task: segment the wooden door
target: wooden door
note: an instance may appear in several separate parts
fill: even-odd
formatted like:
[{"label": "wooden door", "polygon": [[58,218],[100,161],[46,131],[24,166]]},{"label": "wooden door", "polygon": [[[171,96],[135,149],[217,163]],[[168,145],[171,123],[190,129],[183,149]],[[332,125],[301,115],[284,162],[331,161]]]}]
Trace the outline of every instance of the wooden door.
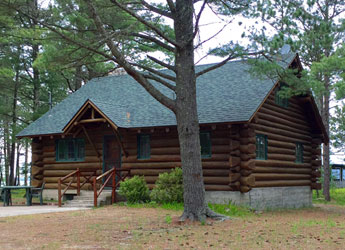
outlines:
[{"label": "wooden door", "polygon": [[[115,136],[106,136],[104,137],[103,156],[104,154],[103,161],[103,173],[113,168],[113,167],[120,168],[121,166],[121,149],[119,144]],[[107,185],[107,187],[111,187],[112,185],[112,181],[110,180]],[[107,177],[106,176],[103,180],[104,183]],[[118,178],[116,175],[116,182]]]}]

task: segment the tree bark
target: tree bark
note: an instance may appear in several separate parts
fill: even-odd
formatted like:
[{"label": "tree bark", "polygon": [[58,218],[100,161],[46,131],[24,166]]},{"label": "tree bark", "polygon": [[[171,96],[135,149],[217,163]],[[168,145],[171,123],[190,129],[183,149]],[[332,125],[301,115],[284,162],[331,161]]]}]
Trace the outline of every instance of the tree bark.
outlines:
[{"label": "tree bark", "polygon": [[208,217],[219,217],[209,209],[205,200],[205,190],[202,171],[200,145],[199,132],[199,124],[197,111],[196,90],[196,79],[194,61],[193,26],[193,17],[194,9],[192,0],[176,0],[176,17],[174,23],[175,34],[177,43],[184,46],[177,47],[175,54],[176,80],[176,115],[177,125],[180,147],[180,151],[183,174],[184,198],[184,211],[180,219],[183,220],[187,219],[204,221]]},{"label": "tree bark", "polygon": [[[329,164],[330,158],[330,147],[329,143],[327,144],[323,144],[323,159],[324,181],[323,192],[325,199],[325,200],[330,201],[330,168]],[[329,135],[330,128],[329,130],[329,117],[330,115],[329,110],[330,92],[329,88],[330,80],[328,76],[325,76],[324,82],[325,84],[325,92],[323,96],[323,102],[322,117],[326,130],[326,131]]]},{"label": "tree bark", "polygon": [[23,185],[27,186],[28,184],[28,143],[25,139],[25,155],[24,170],[24,182],[25,184]]},{"label": "tree bark", "polygon": [[21,186],[20,185],[20,145],[18,141],[16,149],[16,172],[15,183],[14,181],[15,185]]}]

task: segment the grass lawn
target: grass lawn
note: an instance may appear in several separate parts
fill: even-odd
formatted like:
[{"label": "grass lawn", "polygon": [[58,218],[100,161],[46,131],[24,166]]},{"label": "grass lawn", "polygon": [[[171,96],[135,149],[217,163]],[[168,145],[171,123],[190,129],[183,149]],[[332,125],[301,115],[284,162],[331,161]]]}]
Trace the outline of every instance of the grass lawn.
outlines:
[{"label": "grass lawn", "polygon": [[272,211],[256,214],[244,208],[237,208],[233,206],[213,206],[214,209],[231,215],[232,219],[223,222],[211,221],[180,224],[177,219],[181,212],[181,205],[177,204],[162,207],[154,204],[125,206],[123,203],[117,205],[81,211],[0,218],[0,249],[63,249],[67,248],[80,249],[209,249],[344,249],[345,241],[345,210],[343,206],[319,204],[315,208],[295,210]]},{"label": "grass lawn", "polygon": [[316,204],[334,204],[338,205],[345,206],[345,188],[341,188],[337,189],[335,188],[331,188],[330,191],[331,201],[329,202],[325,200],[323,195],[322,194],[322,190],[319,191],[319,197],[317,197],[317,194],[315,190],[313,192],[313,203]]}]

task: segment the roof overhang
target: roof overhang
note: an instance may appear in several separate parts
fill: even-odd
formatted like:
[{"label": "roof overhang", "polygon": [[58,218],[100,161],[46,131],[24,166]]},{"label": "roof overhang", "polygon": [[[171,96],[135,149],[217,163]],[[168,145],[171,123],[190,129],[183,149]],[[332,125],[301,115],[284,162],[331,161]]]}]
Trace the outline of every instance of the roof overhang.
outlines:
[{"label": "roof overhang", "polygon": [[[85,101],[85,102],[76,113],[72,118],[65,126],[63,129],[63,134],[66,134],[70,132],[73,127],[79,124],[85,123],[100,122],[108,122],[113,128],[117,130],[118,126],[106,115],[105,115],[103,111],[96,106],[90,99],[89,99]],[[90,119],[79,120],[81,119],[81,117],[90,109],[92,109],[98,112],[102,117],[103,118],[98,118],[90,117]]]}]

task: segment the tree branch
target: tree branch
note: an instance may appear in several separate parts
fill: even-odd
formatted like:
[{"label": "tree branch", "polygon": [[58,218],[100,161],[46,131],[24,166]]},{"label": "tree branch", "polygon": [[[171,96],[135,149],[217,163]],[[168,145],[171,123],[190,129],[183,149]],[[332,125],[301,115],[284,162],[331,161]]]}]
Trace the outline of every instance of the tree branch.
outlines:
[{"label": "tree branch", "polygon": [[155,38],[151,36],[143,34],[137,33],[132,33],[128,34],[130,35],[144,39],[155,43],[159,46],[163,47],[165,49],[172,52],[175,52],[175,48]]},{"label": "tree branch", "polygon": [[[227,62],[231,60],[239,57],[241,55],[239,55],[235,53],[231,53],[227,58],[220,62],[201,71],[197,73],[196,72],[196,77],[198,77],[202,75],[218,68],[222,66],[227,63]],[[261,50],[260,52],[248,53],[244,55],[247,56],[252,56],[260,54],[264,54],[263,53]]]},{"label": "tree branch", "polygon": [[148,9],[158,14],[169,18],[173,18],[172,14],[168,12],[155,7],[149,4],[146,1],[142,0],[141,1],[142,5],[143,5]]},{"label": "tree branch", "polygon": [[[152,96],[159,102],[174,112],[176,108],[175,101],[169,98],[162,93],[149,82],[144,76],[144,75],[137,71],[135,69],[125,58],[124,56],[114,44],[112,40],[108,39],[106,43],[115,58],[116,62],[123,67],[128,74],[132,77]],[[88,6],[93,19],[98,30],[103,36],[107,35],[102,22],[96,11],[96,10],[91,0],[85,0]]]},{"label": "tree branch", "polygon": [[197,16],[196,15],[195,28],[193,35],[193,39],[192,37],[193,40],[196,36],[199,30],[199,22],[201,17],[201,13],[202,14],[207,3],[207,0],[204,0],[204,1]]},{"label": "tree branch", "polygon": [[111,2],[127,13],[152,30],[158,35],[169,43],[177,47],[180,47],[180,45],[175,41],[164,34],[163,33],[160,29],[156,27],[152,24],[147,21],[120,3],[116,0],[110,0]]},{"label": "tree branch", "polygon": [[176,11],[176,7],[173,2],[172,0],[166,0],[170,9],[170,10],[173,15]]},{"label": "tree branch", "polygon": [[150,73],[146,74],[143,75],[143,76],[148,79],[155,80],[155,81],[160,83],[166,87],[174,91],[176,90],[176,87],[168,82]]},{"label": "tree branch", "polygon": [[173,66],[169,64],[163,62],[149,55],[147,55],[148,58],[153,61],[162,66],[175,72],[176,72],[176,70],[175,66]]},{"label": "tree branch", "polygon": [[133,63],[131,63],[131,65],[141,68],[148,71],[161,77],[175,82],[176,81],[176,77],[163,73],[161,72],[163,71],[156,70],[144,65]]}]

